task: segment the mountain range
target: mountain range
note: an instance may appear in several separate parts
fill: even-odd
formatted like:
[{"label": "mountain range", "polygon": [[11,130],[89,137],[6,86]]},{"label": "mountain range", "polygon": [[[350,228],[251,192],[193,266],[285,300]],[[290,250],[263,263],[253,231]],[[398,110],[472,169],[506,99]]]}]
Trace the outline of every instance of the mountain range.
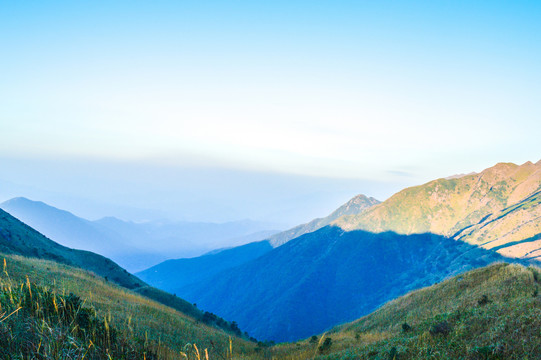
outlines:
[{"label": "mountain range", "polygon": [[[274,249],[246,258],[246,262],[205,274],[194,283],[176,279],[174,274],[183,274],[184,262],[169,262],[166,268],[161,264],[137,274],[150,283],[168,290],[226,318],[234,318],[240,326],[258,338],[280,341],[296,340],[325,330],[338,323],[351,320],[368,313],[384,303],[413,289],[439,282],[452,275],[497,261],[515,261],[500,255],[512,256],[519,261],[534,260],[539,239],[539,192],[541,188],[540,172],[541,162],[534,164],[529,162],[522,165],[502,163],[478,173],[435,180],[423,185],[405,189],[381,203],[363,196],[352,199],[352,203],[360,203],[359,208],[349,213],[338,211],[336,216],[320,219],[276,235],[268,240]],[[527,248],[527,256],[515,256],[508,250]]]},{"label": "mountain range", "polygon": [[255,259],[290,240],[302,235],[322,228],[343,215],[360,213],[380,202],[378,200],[361,195],[357,195],[326,217],[315,219],[305,224],[299,225],[293,228],[276,234],[263,241],[255,242],[216,253],[212,253],[199,257],[184,259],[168,260],[143,271],[136,273],[140,278],[160,288],[173,293],[183,294],[183,288],[188,287],[193,283],[194,285],[202,281],[211,279],[214,275],[231,268],[238,266]]},{"label": "mountain range", "polygon": [[93,221],[87,220],[64,210],[59,209],[39,201],[34,201],[21,197],[0,203],[1,208],[55,241],[67,247],[91,251],[109,257],[130,271],[137,271],[173,257],[196,256],[223,246],[235,246],[254,241],[262,240],[278,231],[269,229],[272,224],[246,220],[219,224],[215,223],[156,221],[140,223],[125,221],[112,217],[107,217]]},{"label": "mountain range", "polygon": [[[218,249],[196,258],[172,260],[159,264],[137,274],[142,280],[128,273],[113,262],[93,253],[70,249],[55,243],[5,212],[0,213],[0,252],[42,258],[90,270],[114,283],[185,312],[196,319],[222,325],[227,330],[238,331],[238,326],[261,340],[290,341],[302,339],[330,329],[334,326],[366,315],[389,301],[413,290],[440,282],[469,270],[497,262],[535,263],[539,255],[540,223],[541,162],[519,165],[502,163],[481,172],[435,180],[423,185],[405,189],[382,202],[360,194],[328,216],[271,236],[258,233],[266,239],[235,247]],[[57,216],[71,221],[48,222],[57,231],[72,235],[65,240],[74,241],[89,236],[85,241],[92,241],[92,236],[109,236],[120,233],[119,239],[136,239],[136,232],[142,230],[118,219],[107,218],[92,222],[41,204],[29,203],[47,218],[53,219]],[[146,230],[165,240],[177,230],[170,224],[153,223]],[[217,315],[235,321],[234,325],[218,319]],[[176,295],[155,289],[153,285]],[[15,203],[29,200],[14,199]]]}]

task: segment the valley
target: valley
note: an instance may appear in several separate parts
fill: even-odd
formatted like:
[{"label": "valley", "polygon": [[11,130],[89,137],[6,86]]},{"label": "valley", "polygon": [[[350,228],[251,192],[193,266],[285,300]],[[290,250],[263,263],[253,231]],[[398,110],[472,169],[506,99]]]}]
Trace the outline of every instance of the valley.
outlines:
[{"label": "valley", "polygon": [[[329,215],[247,244],[219,249],[197,257],[168,260],[133,275],[109,259],[89,251],[75,250],[58,244],[0,209],[0,251],[13,271],[6,271],[4,291],[18,281],[24,299],[25,280],[46,292],[73,293],[94,309],[97,316],[132,329],[145,329],[144,351],[164,359],[175,358],[174,351],[183,351],[191,343],[225,357],[301,359],[317,356],[344,358],[360,356],[379,358],[394,354],[400,358],[420,358],[422,353],[445,353],[449,356],[472,356],[486,352],[505,355],[518,339],[473,326],[487,315],[477,309],[496,314],[492,326],[508,326],[514,315],[502,315],[505,301],[514,302],[513,308],[537,319],[538,278],[537,258],[539,194],[541,186],[538,164],[499,164],[478,174],[442,179],[402,191],[382,202],[359,194]],[[92,223],[42,204],[41,208],[71,221],[57,222],[58,234],[92,233]],[[143,330],[124,333],[126,344],[114,351],[139,351],[136,344],[143,335]],[[465,354],[440,342],[451,336],[461,343],[474,343]],[[148,308],[140,311],[136,304],[159,308],[171,315],[159,315]],[[158,318],[172,315],[181,317],[182,326]],[[516,283],[510,288],[497,289],[501,282]],[[444,328],[441,336],[432,328],[439,324]],[[495,340],[499,336],[507,342],[505,346]],[[83,334],[79,348],[89,339]],[[34,217],[46,219],[46,215],[33,213]],[[42,334],[39,341],[53,341]],[[174,335],[188,325],[182,336]],[[465,292],[458,290],[463,280]],[[467,333],[458,331],[468,325]],[[523,353],[511,350],[512,356]]]}]

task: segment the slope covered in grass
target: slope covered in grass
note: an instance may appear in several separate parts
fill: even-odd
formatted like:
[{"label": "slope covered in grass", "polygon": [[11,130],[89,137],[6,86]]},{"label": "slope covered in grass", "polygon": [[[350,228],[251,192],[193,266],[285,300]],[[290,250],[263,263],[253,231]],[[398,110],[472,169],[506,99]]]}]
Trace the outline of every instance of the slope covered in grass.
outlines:
[{"label": "slope covered in grass", "polygon": [[[4,271],[0,276],[0,299],[3,308],[0,312],[5,317],[18,308],[23,308],[10,316],[12,323],[6,321],[0,330],[6,334],[20,333],[19,324],[23,323],[29,325],[24,329],[35,329],[25,346],[30,346],[35,352],[41,339],[43,348],[56,344],[66,351],[72,351],[75,355],[66,359],[77,358],[90,346],[89,340],[94,339],[91,330],[79,337],[72,334],[84,332],[80,325],[78,330],[73,327],[73,321],[64,322],[53,309],[43,309],[44,306],[53,306],[51,296],[56,296],[57,306],[63,307],[61,298],[68,298],[70,293],[81,300],[80,307],[96,313],[94,330],[107,323],[119,340],[117,358],[143,358],[142,350],[157,354],[161,358],[179,358],[179,351],[185,351],[186,344],[196,344],[202,350],[207,348],[212,357],[226,357],[229,346],[229,334],[204,324],[194,318],[107,281],[96,275],[80,269],[50,261],[0,254],[6,261]],[[250,352],[253,347],[249,342],[233,336],[233,351],[244,353]],[[96,358],[107,358],[103,356],[107,344],[103,341],[111,341],[106,338],[95,344]],[[48,328],[53,329],[59,337],[53,337],[42,326],[43,319]],[[20,339],[14,338],[11,345],[16,347]],[[132,351],[135,357],[122,357]],[[34,292],[30,295],[28,291],[29,285]],[[73,336],[73,342],[69,341],[69,336]],[[34,296],[29,302],[27,296]],[[14,301],[10,300],[10,296],[15,296]]]},{"label": "slope covered in grass", "polygon": [[541,160],[536,163],[529,162],[519,165],[508,163],[500,163],[479,173],[454,178],[438,179],[422,185],[404,189],[385,201],[357,215],[344,216],[333,223],[347,230],[360,229],[373,232],[392,231],[402,234],[424,233],[428,232],[456,238],[470,243],[490,248],[512,242],[514,247],[501,252],[508,256],[527,257],[536,250],[541,249],[541,242],[520,245],[515,243],[541,234],[541,203],[538,198],[541,191]]},{"label": "slope covered in grass", "polygon": [[[337,327],[313,340],[307,339],[295,344],[284,344],[267,351],[277,358],[288,359],[307,359],[315,356],[328,359],[519,359],[541,359],[541,298],[540,294],[541,276],[539,268],[499,263],[454,277],[436,285],[409,293],[388,303],[373,313],[351,323]],[[329,346],[323,346],[326,338],[330,338]]]},{"label": "slope covered in grass", "polygon": [[[2,210],[0,210],[0,252],[4,253],[49,260],[87,270],[96,274],[111,282],[150,298],[200,320],[206,320],[204,312],[198,309],[190,303],[176,296],[150,286],[112,261],[100,255],[87,251],[71,249],[58,244],[43,235]],[[212,320],[216,325],[238,334],[239,330],[236,326],[219,318]]]}]

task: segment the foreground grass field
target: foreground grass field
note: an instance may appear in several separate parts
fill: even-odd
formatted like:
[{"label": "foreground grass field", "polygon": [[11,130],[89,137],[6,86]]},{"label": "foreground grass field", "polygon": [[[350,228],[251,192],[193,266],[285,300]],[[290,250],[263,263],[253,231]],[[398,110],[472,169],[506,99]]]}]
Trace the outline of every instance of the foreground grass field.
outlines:
[{"label": "foreground grass field", "polygon": [[[175,359],[186,358],[181,352],[193,357],[197,355],[196,346],[201,358],[205,357],[205,348],[210,358],[227,358],[253,352],[254,344],[233,336],[230,344],[230,335],[220,330],[206,325],[173,309],[148,299],[83,270],[49,261],[0,254],[5,262],[0,279],[0,330],[2,337],[2,358],[74,359],[91,358],[146,358]],[[85,313],[84,326],[78,319],[81,313]]]},{"label": "foreground grass field", "polygon": [[5,261],[0,279],[0,359],[208,359],[353,359],[541,359],[541,273],[538,268],[500,263],[472,271],[427,288],[416,291],[388,303],[375,312],[354,322],[337,327],[324,334],[296,342],[268,346],[262,343],[255,344],[236,337],[230,338],[228,334],[85,271],[48,261],[1,254]]}]

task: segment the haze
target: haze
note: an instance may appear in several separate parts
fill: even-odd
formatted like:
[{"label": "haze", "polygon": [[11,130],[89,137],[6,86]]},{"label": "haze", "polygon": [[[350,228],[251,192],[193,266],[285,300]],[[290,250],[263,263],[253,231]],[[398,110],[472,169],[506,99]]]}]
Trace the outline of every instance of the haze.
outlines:
[{"label": "haze", "polygon": [[513,2],[512,8],[501,2],[323,2],[313,1],[258,3],[250,2],[133,1],[77,3],[75,2],[3,2],[0,6],[0,166],[0,201],[19,195],[41,200],[91,218],[112,215],[134,220],[165,217],[190,220],[223,221],[248,218],[291,225],[325,215],[359,192],[383,200],[403,187],[454,174],[478,171],[505,160],[517,163],[540,160],[541,41],[540,4],[533,2]]}]

